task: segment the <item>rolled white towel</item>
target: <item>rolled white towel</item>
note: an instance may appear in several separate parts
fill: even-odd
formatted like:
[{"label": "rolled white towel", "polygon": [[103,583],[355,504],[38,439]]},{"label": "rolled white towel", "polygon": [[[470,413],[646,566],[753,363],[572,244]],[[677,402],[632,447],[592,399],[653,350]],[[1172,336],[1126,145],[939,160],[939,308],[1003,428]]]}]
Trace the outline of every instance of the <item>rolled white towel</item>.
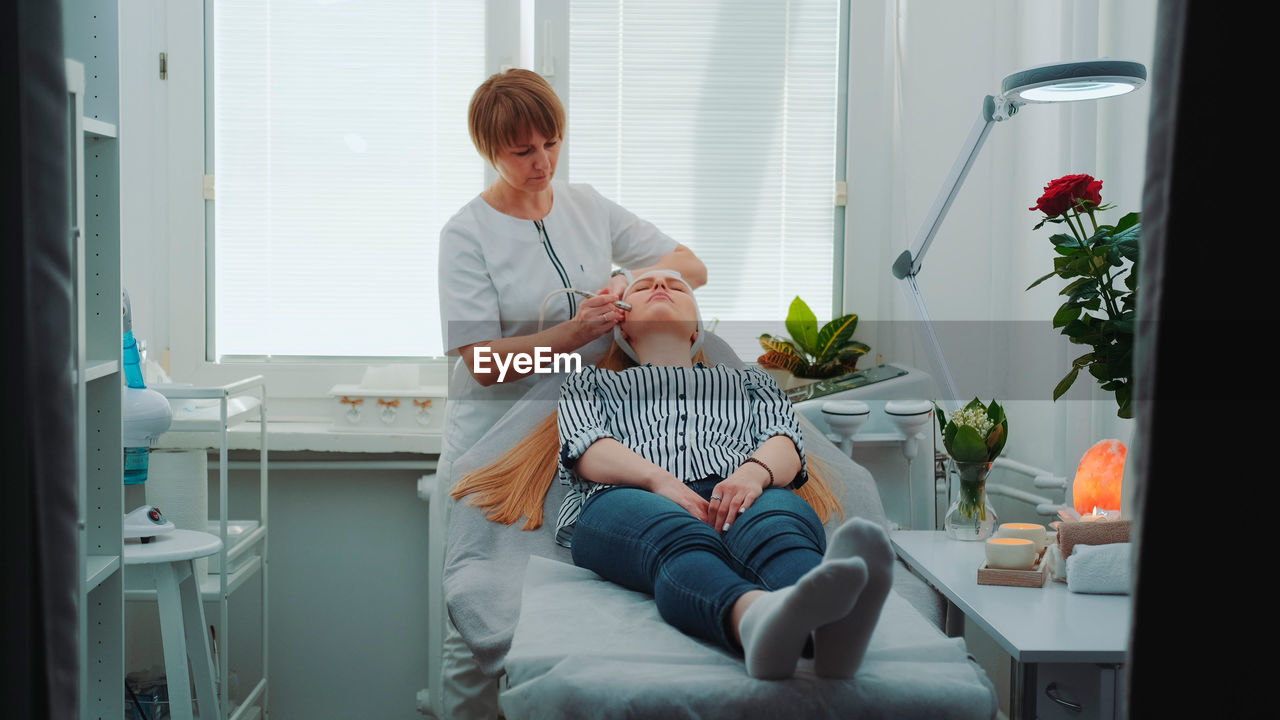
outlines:
[{"label": "rolled white towel", "polygon": [[1104,545],[1091,546],[1087,545],[1076,545],[1071,556],[1066,560],[1068,589],[1072,592],[1102,594],[1131,594],[1131,543],[1113,543]]}]

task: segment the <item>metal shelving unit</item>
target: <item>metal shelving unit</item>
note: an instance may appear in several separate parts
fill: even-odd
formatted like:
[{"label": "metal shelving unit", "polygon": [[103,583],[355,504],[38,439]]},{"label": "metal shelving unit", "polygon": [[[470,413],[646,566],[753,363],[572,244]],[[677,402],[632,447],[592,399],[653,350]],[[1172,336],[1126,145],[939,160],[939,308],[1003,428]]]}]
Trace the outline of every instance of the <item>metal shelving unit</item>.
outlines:
[{"label": "metal shelving unit", "polygon": [[122,553],[123,486],[122,449],[122,346],[120,272],[119,158],[116,124],[118,117],[118,18],[116,0],[70,0],[64,4],[63,39],[67,85],[68,202],[71,222],[68,238],[74,261],[75,358],[72,376],[77,409],[76,446],[78,552],[80,585],[77,600],[78,613],[80,718],[121,718],[124,706],[124,623]]},{"label": "metal shelving unit", "polygon": [[[220,679],[219,703],[227,720],[246,720],[260,716],[269,717],[268,612],[268,478],[266,416],[267,393],[263,376],[254,376],[231,384],[215,387],[198,387],[174,384],[158,384],[149,386],[178,406],[170,430],[157,442],[165,447],[218,451],[218,482],[219,514],[216,533],[222,541],[222,548],[217,555],[221,571],[199,580],[203,601],[218,603],[216,631],[218,653],[216,670]],[[257,420],[259,427],[259,525],[232,545],[228,542],[229,490],[228,432],[241,423]],[[238,705],[232,706],[228,681],[233,640],[229,619],[229,603],[233,594],[248,580],[261,575],[261,659],[262,675]],[[124,596],[130,600],[153,599],[155,590],[128,588]],[[259,552],[236,566],[241,557],[255,549]],[[174,438],[177,433],[187,434],[185,441]]]}]

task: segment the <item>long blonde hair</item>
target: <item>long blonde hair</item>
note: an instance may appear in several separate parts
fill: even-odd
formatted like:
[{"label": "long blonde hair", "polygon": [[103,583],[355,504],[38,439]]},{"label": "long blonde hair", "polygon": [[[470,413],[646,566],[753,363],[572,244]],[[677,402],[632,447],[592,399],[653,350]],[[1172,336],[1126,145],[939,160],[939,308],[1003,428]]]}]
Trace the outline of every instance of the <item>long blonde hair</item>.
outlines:
[{"label": "long blonde hair", "polygon": [[[492,464],[467,474],[452,489],[451,494],[457,501],[469,496],[468,504],[484,509],[488,520],[510,525],[526,517],[522,530],[535,530],[542,526],[545,497],[556,475],[560,448],[556,413],[552,412],[523,439]],[[811,456],[807,460],[809,481],[794,491],[811,505],[824,525],[837,513],[843,520],[844,512],[837,496],[832,492],[829,479],[832,473],[817,457]],[[597,365],[601,369],[622,370],[636,365],[615,343]],[[696,362],[707,362],[700,349],[692,359]]]}]

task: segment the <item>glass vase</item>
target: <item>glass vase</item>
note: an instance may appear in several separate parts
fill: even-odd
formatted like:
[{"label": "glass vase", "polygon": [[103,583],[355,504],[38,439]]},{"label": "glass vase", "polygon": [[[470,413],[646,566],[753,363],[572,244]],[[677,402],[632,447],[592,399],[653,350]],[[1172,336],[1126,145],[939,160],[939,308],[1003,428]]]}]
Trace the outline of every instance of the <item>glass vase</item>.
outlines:
[{"label": "glass vase", "polygon": [[947,475],[950,481],[952,502],[945,516],[944,526],[948,537],[958,540],[973,541],[983,541],[991,536],[997,522],[997,515],[988,498],[985,487],[992,463],[988,461],[978,462],[966,462],[947,458]]}]

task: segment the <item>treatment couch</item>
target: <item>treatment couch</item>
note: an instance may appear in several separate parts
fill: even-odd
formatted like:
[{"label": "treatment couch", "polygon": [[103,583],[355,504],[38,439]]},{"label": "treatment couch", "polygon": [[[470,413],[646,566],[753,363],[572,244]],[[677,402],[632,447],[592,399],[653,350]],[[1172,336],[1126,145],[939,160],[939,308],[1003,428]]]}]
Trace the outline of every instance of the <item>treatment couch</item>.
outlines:
[{"label": "treatment couch", "polygon": [[[432,527],[432,544],[445,542],[441,571],[445,608],[484,673],[499,680],[501,712],[511,720],[546,718],[856,718],[871,717],[994,718],[999,708],[994,687],[959,638],[947,638],[941,630],[945,609],[941,597],[898,563],[893,586],[857,676],[845,681],[822,679],[812,673],[812,661],[801,660],[795,677],[782,681],[756,680],[747,675],[741,659],[677,631],[662,620],[651,597],[625,589],[573,565],[569,550],[553,542],[554,520],[566,488],[553,482],[545,501],[543,526],[532,532],[488,521],[479,509],[449,499],[446,490],[457,478],[494,460],[555,408],[560,379],[546,375],[512,411],[508,413],[469,451],[455,460],[431,501],[452,503],[447,528]],[[885,511],[870,472],[847,457],[801,416],[807,454],[820,457],[842,481],[836,489],[848,517],[859,516],[886,525]],[[709,360],[741,365],[725,343],[711,335],[706,344]],[[827,524],[828,533],[843,520],[836,516]]]}]

